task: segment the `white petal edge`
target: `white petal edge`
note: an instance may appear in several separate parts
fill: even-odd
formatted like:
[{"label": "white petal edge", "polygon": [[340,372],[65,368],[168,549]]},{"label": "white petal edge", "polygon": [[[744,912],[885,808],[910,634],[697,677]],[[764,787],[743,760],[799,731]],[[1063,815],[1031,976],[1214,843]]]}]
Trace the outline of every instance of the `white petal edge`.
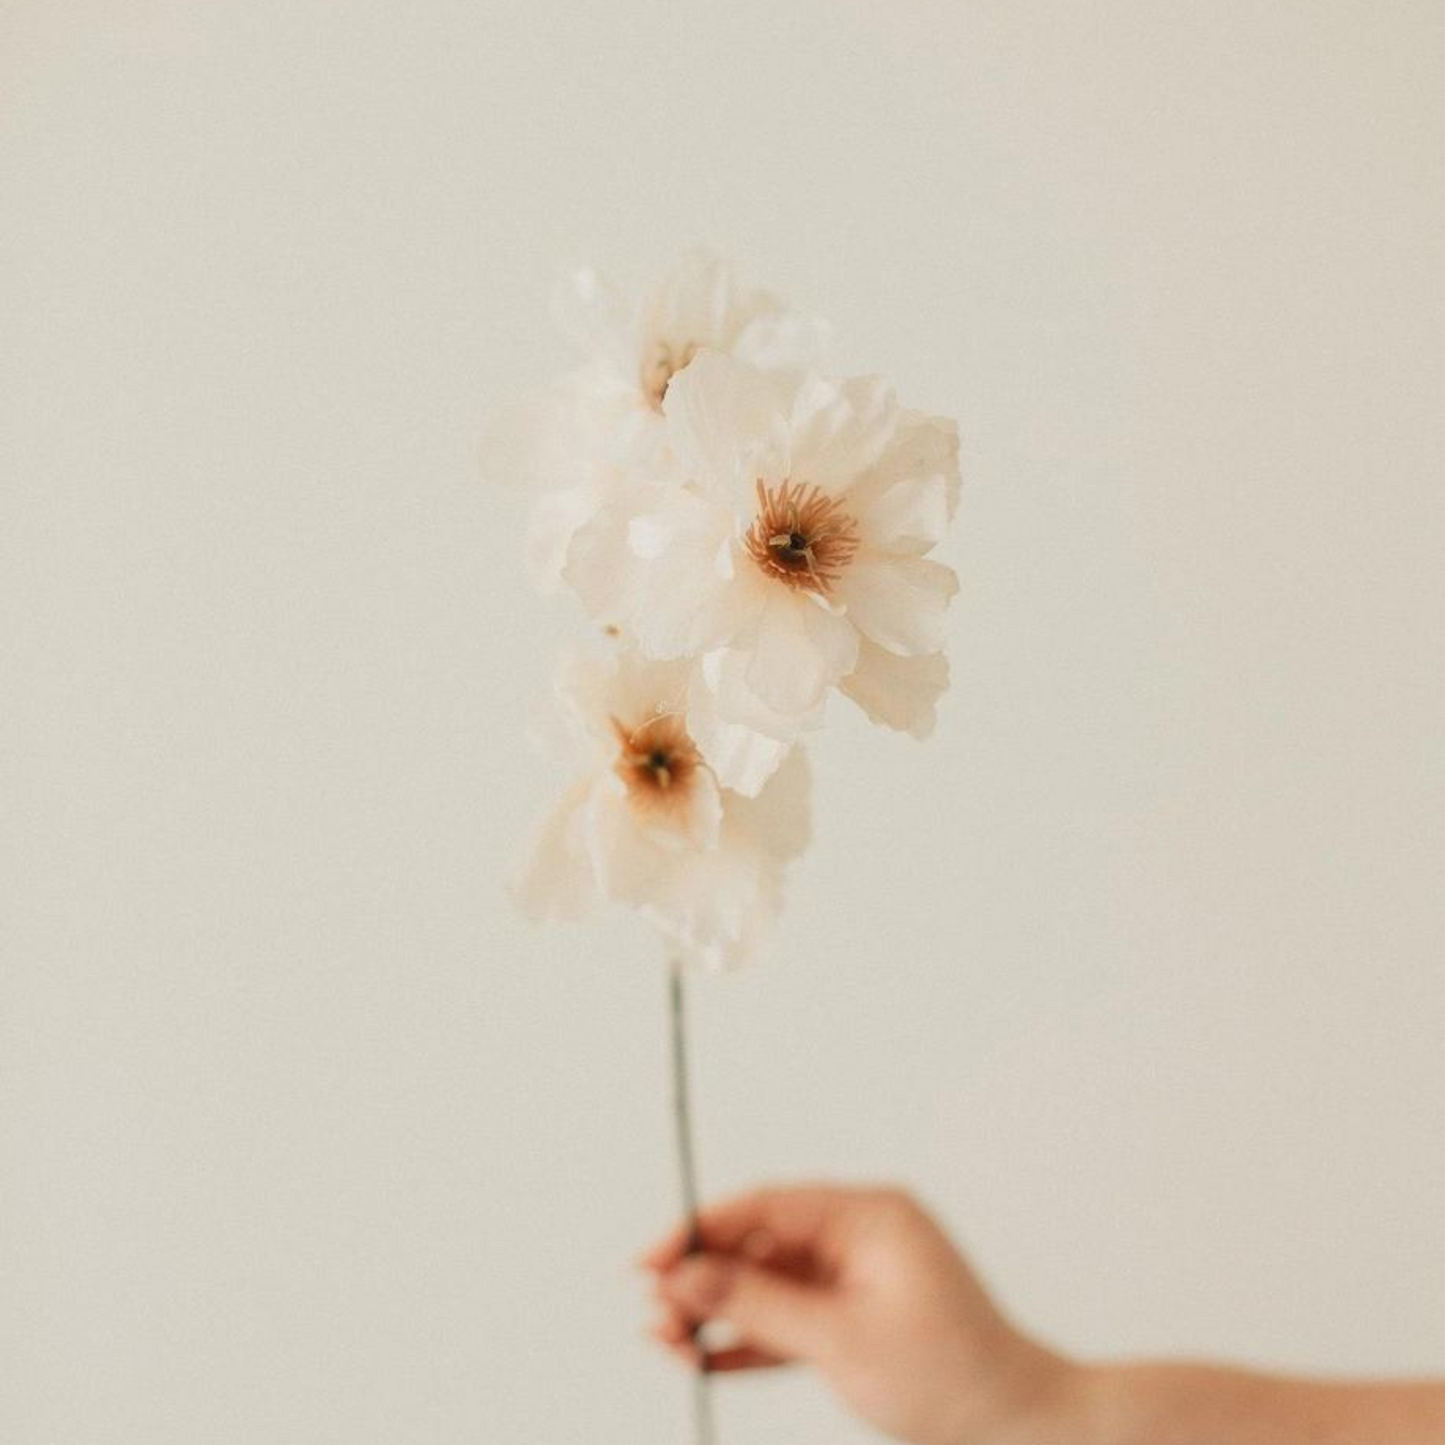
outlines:
[{"label": "white petal edge", "polygon": [[508,890],[527,916],[535,920],[558,919],[575,920],[585,916],[597,900],[599,890],[586,835],[590,781],[573,784],[532,833],[519,864],[508,881]]},{"label": "white petal edge", "polygon": [[919,655],[940,651],[946,639],[946,611],[959,586],[956,574],[944,564],[922,557],[876,555],[859,556],[846,569],[837,582],[836,593],[857,629],[883,648],[904,655]]},{"label": "white petal edge", "polygon": [[840,682],[840,691],[860,706],[873,722],[908,734],[920,741],[932,734],[936,724],[937,704],[949,685],[949,664],[943,652],[903,658],[864,638],[856,670]]},{"label": "white petal edge", "polygon": [[800,716],[818,707],[830,687],[855,666],[858,641],[852,622],[803,593],[776,583],[751,636],[736,648],[747,655],[744,683],[769,708],[786,716]]}]

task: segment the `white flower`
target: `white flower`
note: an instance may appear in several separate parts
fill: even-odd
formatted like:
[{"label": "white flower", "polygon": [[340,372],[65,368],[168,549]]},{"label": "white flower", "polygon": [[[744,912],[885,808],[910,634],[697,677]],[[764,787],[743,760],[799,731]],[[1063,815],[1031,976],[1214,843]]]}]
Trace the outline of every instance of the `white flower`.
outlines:
[{"label": "white flower", "polygon": [[609,442],[604,419],[582,407],[574,379],[552,386],[502,411],[489,423],[482,440],[482,469],[488,482],[520,486],[532,496],[526,539],[526,561],[534,583],[544,592],[556,590],[574,533],[613,497],[620,472],[607,461]]},{"label": "white flower", "polygon": [[815,724],[828,691],[838,685],[878,722],[924,735],[948,676],[943,655],[945,611],[958,586],[953,570],[926,555],[944,536],[958,497],[958,443],[954,424],[899,408],[889,388],[875,377],[830,381],[795,372],[769,372],[717,353],[703,352],[673,379],[664,401],[669,444],[677,459],[678,477],[632,483],[614,496],[574,537],[564,574],[594,616],[628,629],[645,655],[660,659],[702,658],[691,681],[689,701],[694,730],[724,784],[751,793],[761,787],[803,728]]},{"label": "white flower", "polygon": [[822,324],[795,316],[771,292],[741,287],[730,265],[702,251],[690,253],[636,305],[589,268],[567,276],[555,294],[553,308],[559,325],[586,359],[574,379],[581,409],[601,421],[611,436],[610,456],[616,460],[651,460],[667,440],[661,410],[671,382],[702,350],[718,351],[766,368],[807,366],[817,363],[826,339]]},{"label": "white flower", "polygon": [[808,772],[800,749],[759,796],[751,799],[721,788],[688,730],[683,711],[689,670],[684,664],[648,662],[624,647],[610,662],[573,658],[563,665],[557,686],[576,777],[537,831],[513,886],[517,897],[532,917],[579,917],[600,901],[619,902],[643,912],[686,959],[712,967],[742,963],[761,947],[780,909],[784,861],[803,851],[809,832]]},{"label": "white flower", "polygon": [[636,305],[590,270],[576,271],[560,285],[553,302],[558,324],[581,356],[583,364],[547,390],[502,414],[490,427],[484,442],[484,470],[491,479],[525,483],[538,494],[530,527],[529,555],[534,575],[545,590],[554,585],[574,533],[610,499],[623,467],[640,467],[650,472],[666,465],[667,431],[661,408],[672,380],[702,350],[716,350],[768,367],[810,365],[818,360],[826,338],[822,324],[794,316],[769,292],[742,288],[725,262],[701,252],[690,255]]}]

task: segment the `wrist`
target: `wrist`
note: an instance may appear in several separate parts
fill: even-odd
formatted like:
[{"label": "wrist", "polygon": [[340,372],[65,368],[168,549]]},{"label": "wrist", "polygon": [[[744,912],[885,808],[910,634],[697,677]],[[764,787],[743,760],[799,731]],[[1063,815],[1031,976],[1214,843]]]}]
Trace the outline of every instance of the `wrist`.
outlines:
[{"label": "wrist", "polygon": [[1105,1445],[1097,1437],[1099,1372],[1096,1368],[1029,1341],[1001,1395],[1001,1408],[989,1439],[990,1445]]}]

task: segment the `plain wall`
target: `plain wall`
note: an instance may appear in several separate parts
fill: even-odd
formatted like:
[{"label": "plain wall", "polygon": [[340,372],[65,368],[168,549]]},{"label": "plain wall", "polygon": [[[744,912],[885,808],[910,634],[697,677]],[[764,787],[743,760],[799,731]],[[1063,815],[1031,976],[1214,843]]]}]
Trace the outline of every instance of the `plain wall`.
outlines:
[{"label": "plain wall", "polygon": [[[912,405],[959,415],[966,441],[950,695],[927,745],[869,729],[842,703],[815,747],[817,842],[795,875],[778,950],[752,971],[695,990],[699,1152],[708,1193],[782,1177],[896,1178],[922,1191],[1024,1322],[1082,1353],[1191,1351],[1308,1369],[1445,1370],[1445,681],[1445,109],[1445,10],[1435,3],[529,4],[10,0],[0,5],[0,1431],[6,1445],[677,1445],[687,1437],[684,1379],[639,1336],[648,1312],[627,1261],[674,1213],[661,953],[629,918],[539,933],[513,915],[500,882],[556,782],[525,746],[559,646],[584,632],[575,607],[534,599],[523,576],[523,498],[479,483],[478,438],[489,414],[569,364],[545,312],[558,269],[584,259],[639,286],[700,242],[836,325],[840,366],[889,374]],[[835,1445],[867,1439],[803,1376],[726,1383],[719,1406],[725,1445]]]}]

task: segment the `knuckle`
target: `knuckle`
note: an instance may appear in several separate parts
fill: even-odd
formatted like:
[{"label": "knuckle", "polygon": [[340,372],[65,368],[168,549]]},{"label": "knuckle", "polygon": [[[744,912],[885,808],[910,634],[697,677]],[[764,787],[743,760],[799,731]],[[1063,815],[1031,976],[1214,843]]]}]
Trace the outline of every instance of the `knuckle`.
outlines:
[{"label": "knuckle", "polygon": [[889,1185],[878,1189],[875,1194],[875,1206],[891,1220],[901,1222],[917,1216],[922,1212],[917,1202],[909,1192],[901,1187]]}]

